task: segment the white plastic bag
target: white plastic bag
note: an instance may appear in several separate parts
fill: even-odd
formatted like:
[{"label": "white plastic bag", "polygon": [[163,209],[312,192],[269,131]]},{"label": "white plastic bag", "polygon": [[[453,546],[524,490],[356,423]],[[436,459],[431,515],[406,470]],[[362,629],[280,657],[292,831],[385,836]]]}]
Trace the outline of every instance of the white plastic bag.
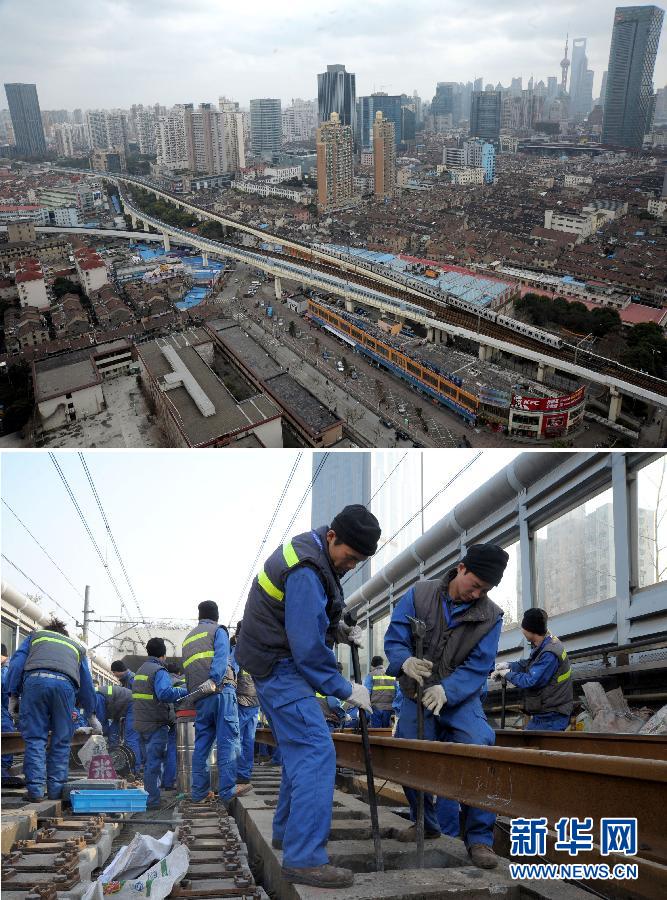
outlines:
[{"label": "white plastic bag", "polygon": [[159,861],[141,875],[129,880],[114,880],[105,884],[99,879],[87,889],[80,900],[103,900],[107,897],[112,897],[116,900],[138,900],[150,897],[150,900],[164,900],[171,892],[175,884],[183,880],[188,871],[190,854],[187,846],[178,843],[166,858]]},{"label": "white plastic bag", "polygon": [[151,865],[167,856],[173,847],[175,832],[169,830],[159,839],[147,835],[135,834],[130,844],[121,848],[113,859],[100,875],[98,880],[104,884],[113,881],[134,879],[146,871]]},{"label": "white plastic bag", "polygon": [[82,764],[87,772],[91,759],[95,756],[108,754],[106,739],[101,735],[91,735],[82,747],[78,752],[78,756]]}]

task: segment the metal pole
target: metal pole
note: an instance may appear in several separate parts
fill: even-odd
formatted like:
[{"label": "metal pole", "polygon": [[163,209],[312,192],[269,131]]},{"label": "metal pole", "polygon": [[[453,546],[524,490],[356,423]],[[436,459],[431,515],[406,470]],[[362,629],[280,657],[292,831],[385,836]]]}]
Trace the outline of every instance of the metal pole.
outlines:
[{"label": "metal pole", "polygon": [[421,471],[421,534],[424,535],[424,456],[423,451],[420,455]]},{"label": "metal pole", "polygon": [[84,644],[88,644],[90,614],[94,611],[90,609],[90,586],[86,585],[85,589],[83,615],[83,624],[82,637]]},{"label": "metal pole", "polygon": [[[424,868],[424,791],[417,791],[416,830],[417,868]],[[408,616],[411,626],[412,634],[415,641],[415,654],[418,659],[423,659],[423,640],[426,628],[425,623],[421,620]],[[423,684],[417,684],[417,740],[424,740],[424,710],[422,702],[423,696]]]}]

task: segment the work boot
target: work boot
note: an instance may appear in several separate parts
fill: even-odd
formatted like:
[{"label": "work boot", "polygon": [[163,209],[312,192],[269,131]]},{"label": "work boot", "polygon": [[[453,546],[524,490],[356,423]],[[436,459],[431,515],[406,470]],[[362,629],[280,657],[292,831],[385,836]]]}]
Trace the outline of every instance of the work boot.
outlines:
[{"label": "work boot", "polygon": [[191,805],[200,806],[207,806],[216,801],[217,798],[215,793],[212,791],[208,791],[207,795],[203,798],[198,800],[194,800],[194,798],[191,798]]},{"label": "work boot", "polygon": [[348,869],[336,867],[328,864],[315,867],[299,868],[283,866],[281,872],[284,879],[289,882],[325,888],[340,888],[352,886],[354,881],[354,873]]},{"label": "work boot", "polygon": [[[415,823],[408,828],[399,830],[394,828],[392,838],[398,841],[407,843],[412,842],[416,842],[417,838],[417,829]],[[424,836],[425,840],[433,840],[438,838],[441,836],[441,832],[437,831],[433,831],[426,828],[424,830]]]},{"label": "work boot", "polygon": [[471,858],[473,865],[479,868],[486,869],[492,869],[498,866],[498,858],[490,846],[483,844],[473,844],[468,847],[468,852]]}]

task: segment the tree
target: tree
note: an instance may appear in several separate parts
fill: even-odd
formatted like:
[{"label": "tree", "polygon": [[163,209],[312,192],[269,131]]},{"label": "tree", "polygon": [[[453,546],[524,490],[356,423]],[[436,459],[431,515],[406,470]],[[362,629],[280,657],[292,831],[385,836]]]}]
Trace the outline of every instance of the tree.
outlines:
[{"label": "tree", "polygon": [[290,336],[294,338],[296,335],[296,326],[293,320],[290,320],[288,327],[288,332]]},{"label": "tree", "polygon": [[70,279],[59,276],[53,281],[53,292],[57,299],[67,293],[74,293],[83,296],[83,290],[79,284],[70,280]]},{"label": "tree", "polygon": [[219,222],[210,220],[201,224],[198,229],[200,235],[209,238],[213,240],[224,241],[225,237],[223,227]]},{"label": "tree", "polygon": [[591,331],[596,337],[602,337],[610,332],[619,331],[622,323],[618,311],[607,307],[600,307],[602,308],[592,310],[590,315],[592,320]]}]

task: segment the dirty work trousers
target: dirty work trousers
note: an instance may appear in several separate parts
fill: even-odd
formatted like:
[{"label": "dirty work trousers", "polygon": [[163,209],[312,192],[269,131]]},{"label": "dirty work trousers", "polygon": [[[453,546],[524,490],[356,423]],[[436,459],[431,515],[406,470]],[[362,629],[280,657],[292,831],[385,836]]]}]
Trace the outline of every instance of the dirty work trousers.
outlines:
[{"label": "dirty work trousers", "polygon": [[195,733],[195,742],[192,760],[192,799],[196,801],[204,799],[210,788],[210,776],[208,766],[208,758],[214,742],[216,742],[217,764],[219,780],[218,791],[220,798],[224,801],[231,800],[235,791],[237,766],[240,753],[239,721],[236,694],[233,685],[226,685],[222,692],[213,694],[199,700],[196,704]]},{"label": "dirty work trousers", "polygon": [[[30,798],[43,798],[45,790],[49,799],[60,799],[67,778],[71,740],[74,728],[72,716],[76,700],[75,684],[66,676],[46,677],[38,672],[26,674],[21,693],[19,723],[19,729],[25,741],[24,772],[27,791]],[[50,731],[51,735],[49,747],[47,752],[47,741]]]},{"label": "dirty work trousers", "polygon": [[275,665],[270,676],[263,679],[255,678],[255,684],[262,708],[268,719],[281,751],[283,768],[279,797],[273,821],[273,838],[283,841],[283,865],[287,867],[304,868],[327,864],[329,860],[326,847],[331,824],[336,762],[334,745],[320,706],[313,690],[298,672],[292,659],[284,659]]},{"label": "dirty work trousers", "polygon": [[[486,719],[479,697],[475,696],[466,702],[454,707],[445,706],[437,717],[428,710],[424,709],[424,739],[491,746],[495,743],[495,734]],[[425,830],[432,832],[441,832],[455,836],[459,835],[459,803],[446,798],[437,798],[437,804],[432,795],[424,794]],[[496,815],[490,812],[462,805],[463,818],[463,837],[467,846],[474,844],[493,845],[493,833]],[[417,705],[413,700],[403,697],[396,738],[417,739]],[[411,818],[415,821],[417,802],[417,792],[405,786],[404,790],[411,809]]]}]

